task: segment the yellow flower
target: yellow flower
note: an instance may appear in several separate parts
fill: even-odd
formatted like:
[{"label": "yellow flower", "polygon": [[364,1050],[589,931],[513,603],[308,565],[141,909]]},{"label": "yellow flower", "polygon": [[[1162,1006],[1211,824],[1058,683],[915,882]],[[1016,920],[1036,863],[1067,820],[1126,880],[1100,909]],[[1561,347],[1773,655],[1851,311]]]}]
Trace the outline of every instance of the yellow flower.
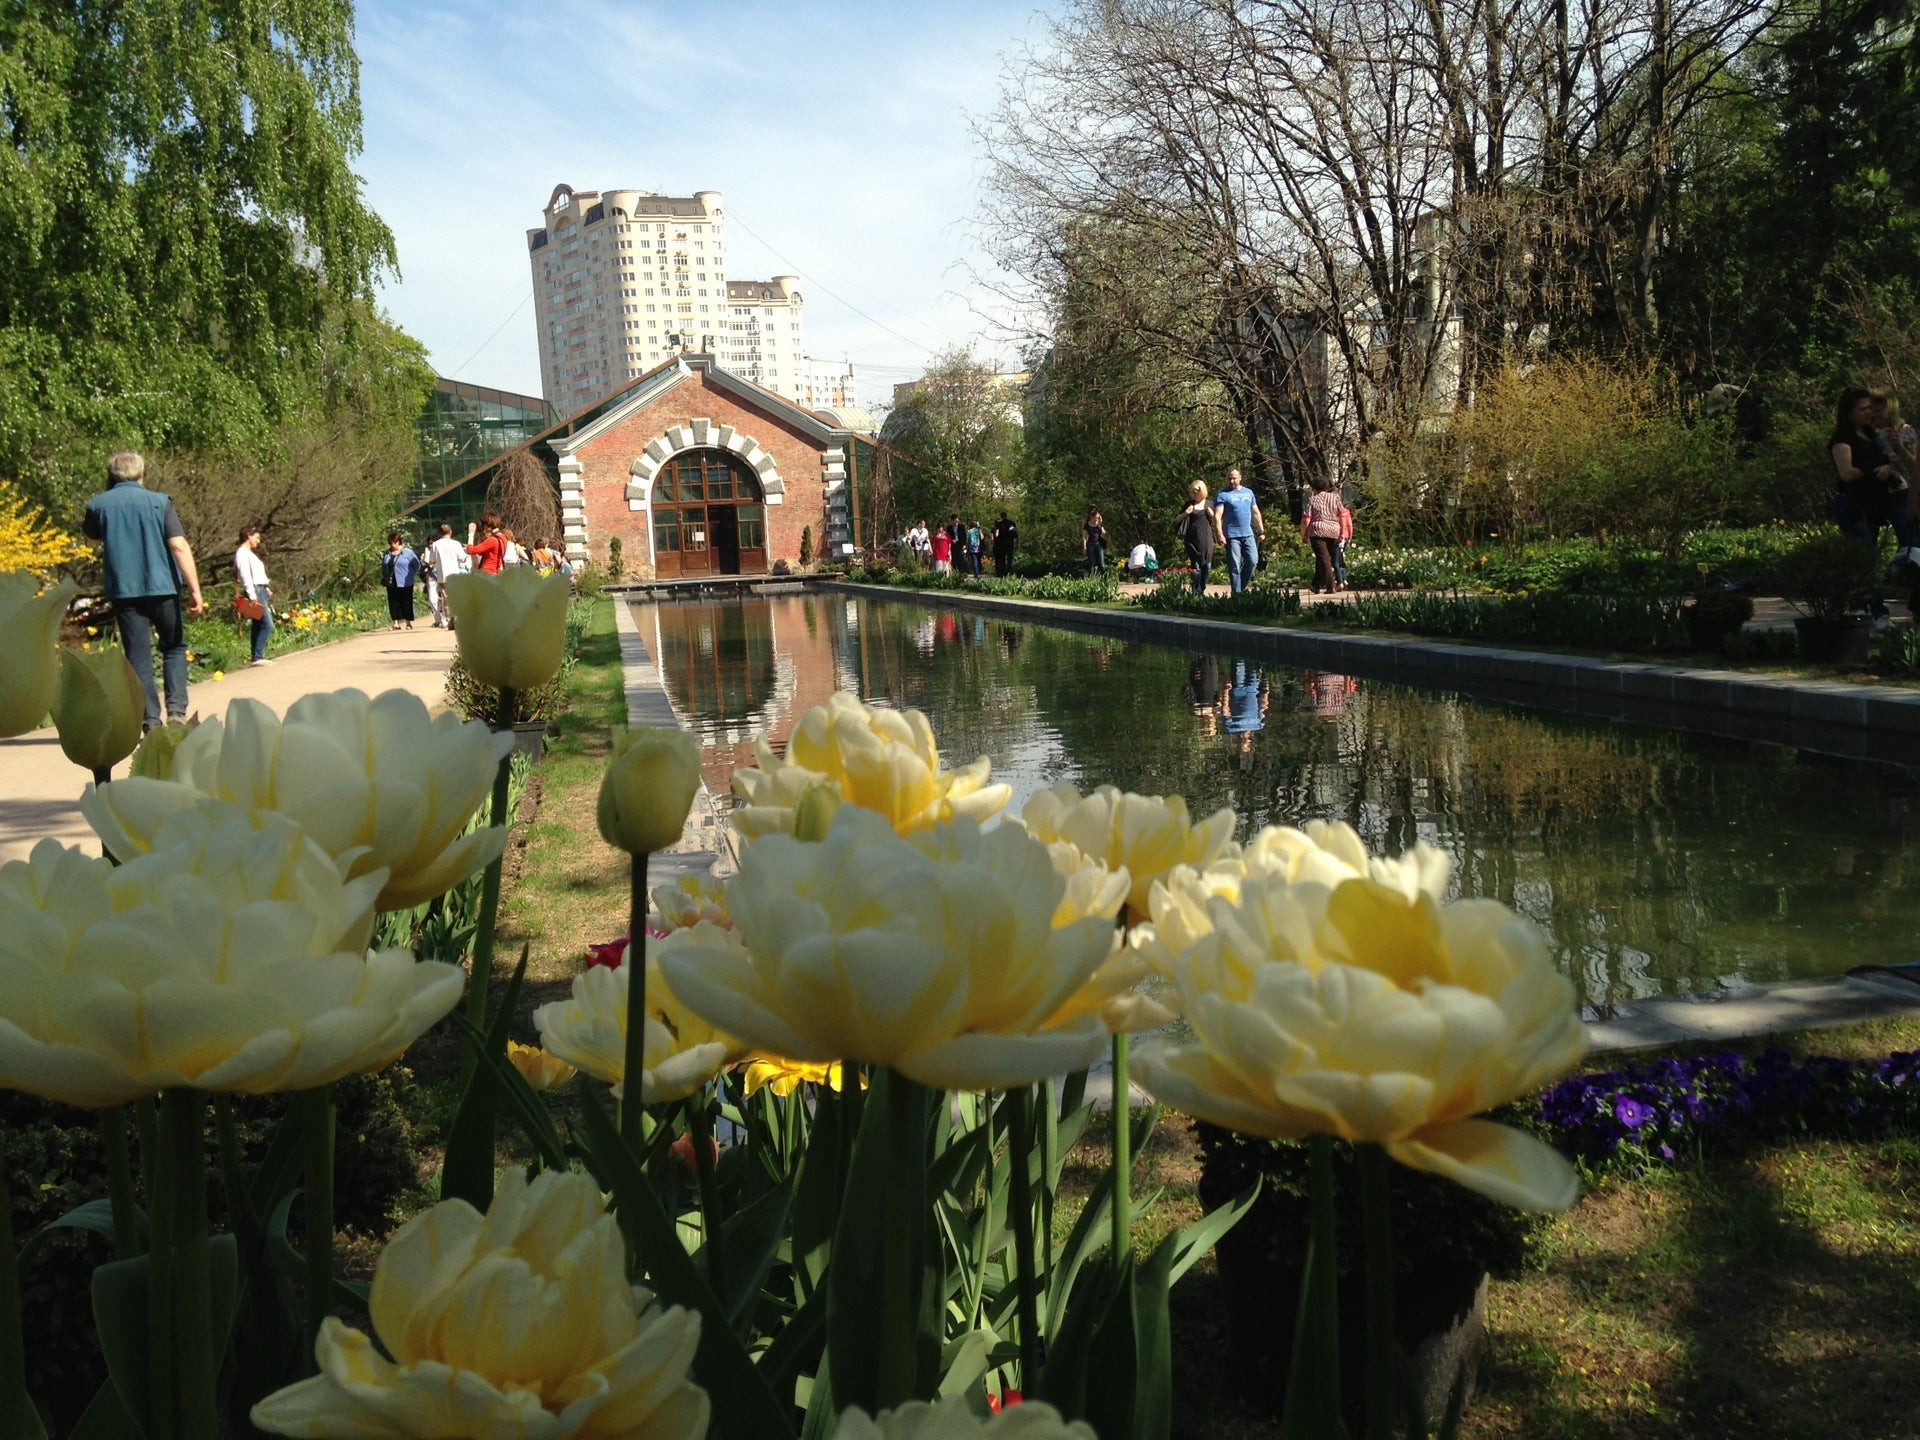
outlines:
[{"label": "yellow flower", "polygon": [[[803,1062],[765,1054],[753,1054],[740,1067],[745,1094],[750,1097],[763,1087],[782,1097],[790,1096],[801,1083],[826,1084],[836,1092],[844,1088],[843,1065],[839,1062]],[[863,1073],[860,1077],[861,1089],[867,1088],[867,1077]]]},{"label": "yellow flower", "polygon": [[57,646],[60,621],[77,588],[66,580],[42,590],[32,573],[15,571],[0,573],[0,655],[5,655],[5,664],[0,666],[0,738],[16,736],[38,728],[52,705],[58,677]]},{"label": "yellow flower", "polygon": [[143,686],[123,652],[111,649],[84,656],[69,649],[60,652],[60,668],[53,708],[61,748],[71,762],[94,773],[108,770],[133,753],[140,743],[146,700]]},{"label": "yellow flower", "polygon": [[1176,865],[1204,865],[1229,852],[1236,818],[1231,808],[1222,808],[1200,824],[1191,823],[1184,799],[1123,793],[1113,786],[1102,786],[1083,797],[1072,786],[1063,783],[1034,794],[1022,811],[1021,822],[1043,842],[1068,844],[1084,858],[1113,870],[1125,868],[1132,880],[1127,903],[1136,918],[1147,916],[1151,887]]},{"label": "yellow flower", "polygon": [[445,592],[455,620],[459,656],[469,673],[482,685],[525,692],[543,685],[557,673],[564,656],[566,613],[570,598],[569,581],[557,572],[544,578],[528,566],[508,566],[496,575],[476,571],[446,579]]},{"label": "yellow flower", "polygon": [[656,887],[650,892],[655,914],[650,918],[659,922],[658,928],[667,931],[688,928],[704,921],[729,929],[732,923],[726,908],[724,884],[709,874],[686,875],[674,882]]},{"label": "yellow flower", "polygon": [[[647,1013],[642,1100],[648,1104],[684,1099],[709,1082],[719,1071],[747,1054],[746,1045],[711,1025],[677,999],[670,976],[664,977],[659,954],[649,954],[647,962]],[[587,1074],[616,1086],[615,1095],[623,1097],[630,969],[624,961],[619,967],[595,966],[575,977],[570,1000],[550,1002],[535,1009],[533,1019],[547,1052]],[[727,933],[702,924],[690,932],[706,942]]]},{"label": "yellow flower", "polygon": [[881,815],[850,805],[840,810],[819,844],[773,834],[749,848],[726,890],[734,931],[702,926],[672,934],[659,946],[663,971],[685,1004],[757,1049],[802,1061],[844,1060],[888,1065],[936,1089],[1001,1089],[1086,1067],[1103,1050],[1108,1032],[1096,1015],[1068,1011],[1108,955],[1115,932],[1109,920],[1094,917],[1053,925],[1066,884],[1055,872],[1045,847],[1016,826],[984,831],[964,817],[902,838]]},{"label": "yellow flower", "polygon": [[1441,906],[1431,894],[1359,877],[1327,885],[1270,874],[1244,879],[1236,899],[1216,894],[1206,901],[1211,927],[1178,959],[1175,980],[1195,1043],[1145,1050],[1135,1066],[1142,1085],[1172,1108],[1247,1133],[1293,1139],[1316,1133],[1379,1144],[1406,1165],[1437,1172],[1505,1203],[1527,1208],[1564,1209],[1578,1194],[1572,1169],[1553,1149],[1520,1131],[1472,1117],[1540,1087],[1576,1064],[1587,1048],[1571,985],[1556,969],[1540,931],[1496,902],[1472,900]]},{"label": "yellow flower", "polygon": [[284,722],[257,700],[235,700],[222,721],[206,721],[180,742],[174,754],[173,783],[133,778],[89,793],[81,809],[112,853],[124,859],[146,850],[157,827],[171,814],[210,798],[252,809],[278,811],[291,817],[352,875],[379,868],[389,872],[380,908],[408,909],[450,889],[495,860],[504,850],[506,831],[496,827],[466,831],[487,794],[499,760],[512,746],[512,736],[448,712],[433,717],[418,697],[396,689],[371,700],[357,689],[304,696],[289,708]]},{"label": "yellow flower", "polygon": [[680,840],[693,801],[701,783],[698,742],[690,732],[674,729],[617,725],[612,728],[612,752],[597,799],[597,824],[603,840],[635,856],[666,849]]},{"label": "yellow flower", "polygon": [[544,1092],[570,1081],[578,1074],[576,1067],[561,1060],[542,1048],[509,1041],[507,1047],[509,1060],[535,1092]]},{"label": "yellow flower", "polygon": [[914,1401],[872,1417],[852,1406],[841,1414],[832,1440],[1098,1440],[1093,1429],[1083,1421],[1067,1422],[1056,1409],[1041,1401],[1005,1405],[996,1415],[976,1416],[961,1396],[953,1395],[934,1403]]},{"label": "yellow flower", "polygon": [[271,1394],[250,1413],[256,1428],[283,1436],[404,1440],[408,1437],[498,1437],[502,1440],[702,1440],[708,1430],[708,1395],[687,1377],[699,1338],[700,1317],[684,1308],[659,1308],[649,1292],[627,1281],[625,1241],[591,1179],[550,1170],[529,1181],[510,1166],[484,1217],[462,1200],[443,1201],[400,1227],[378,1260],[368,1308],[377,1340],[329,1316],[315,1346],[321,1374]]},{"label": "yellow flower", "polygon": [[903,835],[962,815],[982,822],[997,813],[1011,796],[1010,786],[986,783],[991,764],[983,757],[957,770],[942,770],[934,736],[924,714],[915,710],[900,712],[867,706],[844,690],[800,718],[793,731],[784,761],[761,741],[758,768],[740,769],[733,777],[734,792],[745,804],[732,815],[737,831],[748,842],[773,833],[794,834],[796,809],[809,786],[826,785],[848,805],[876,811]]},{"label": "yellow flower", "polygon": [[459,1001],[465,977],[456,966],[417,962],[407,950],[367,952],[381,872],[346,881],[323,851],[282,816],[184,811],[160,833],[154,851],[120,866],[43,840],[27,859],[0,867],[0,1085],[87,1108],[111,1106],[173,1086],[253,1094],[305,1089],[388,1063]]}]

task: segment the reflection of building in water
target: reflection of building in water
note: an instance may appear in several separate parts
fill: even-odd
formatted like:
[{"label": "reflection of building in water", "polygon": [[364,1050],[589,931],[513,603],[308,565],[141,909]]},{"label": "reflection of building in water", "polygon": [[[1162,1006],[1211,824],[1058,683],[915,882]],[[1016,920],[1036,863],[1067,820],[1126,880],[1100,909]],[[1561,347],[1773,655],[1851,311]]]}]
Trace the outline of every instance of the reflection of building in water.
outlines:
[{"label": "reflection of building in water", "polygon": [[846,608],[827,599],[750,596],[736,599],[663,603],[642,609],[639,620],[681,722],[701,739],[703,779],[716,796],[728,793],[734,769],[756,764],[755,742],[764,739],[782,753],[797,717],[824,701],[843,682],[841,656],[849,622]]}]

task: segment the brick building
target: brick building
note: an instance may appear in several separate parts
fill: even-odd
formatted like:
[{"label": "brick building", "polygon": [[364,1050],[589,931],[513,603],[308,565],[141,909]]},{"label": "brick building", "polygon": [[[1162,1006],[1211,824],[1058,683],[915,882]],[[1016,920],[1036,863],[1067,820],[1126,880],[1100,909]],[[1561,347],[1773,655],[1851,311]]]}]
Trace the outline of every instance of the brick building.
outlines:
[{"label": "brick building", "polygon": [[[535,437],[524,448],[548,470],[558,489],[566,553],[606,569],[612,539],[621,539],[623,580],[646,580],[770,572],[778,562],[799,563],[803,534],[809,531],[815,556],[833,556],[852,541],[858,516],[849,473],[855,434],[773,392],[721,369],[710,356],[692,355],[666,362]],[[447,499],[470,511],[508,452],[449,488]]]}]

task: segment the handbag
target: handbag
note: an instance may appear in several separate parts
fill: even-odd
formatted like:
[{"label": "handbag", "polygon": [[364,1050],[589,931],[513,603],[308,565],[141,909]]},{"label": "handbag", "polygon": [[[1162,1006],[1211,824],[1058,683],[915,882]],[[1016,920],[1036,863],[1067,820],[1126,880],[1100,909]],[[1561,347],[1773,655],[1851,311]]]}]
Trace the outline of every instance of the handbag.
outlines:
[{"label": "handbag", "polygon": [[235,609],[241,620],[256,621],[266,618],[266,608],[263,603],[241,591],[235,595]]}]

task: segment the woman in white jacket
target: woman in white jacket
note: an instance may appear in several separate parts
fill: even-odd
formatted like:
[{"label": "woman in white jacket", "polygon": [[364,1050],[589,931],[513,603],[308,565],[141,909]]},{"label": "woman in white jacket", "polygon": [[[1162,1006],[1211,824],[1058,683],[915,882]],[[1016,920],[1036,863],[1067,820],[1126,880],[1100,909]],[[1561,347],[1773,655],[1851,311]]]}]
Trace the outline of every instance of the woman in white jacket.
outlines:
[{"label": "woman in white jacket", "polygon": [[266,656],[269,638],[274,628],[271,588],[266,568],[258,553],[263,538],[258,526],[248,525],[240,533],[240,544],[234,555],[234,578],[240,593],[260,606],[263,614],[251,620],[252,666],[261,666],[273,664]]}]

